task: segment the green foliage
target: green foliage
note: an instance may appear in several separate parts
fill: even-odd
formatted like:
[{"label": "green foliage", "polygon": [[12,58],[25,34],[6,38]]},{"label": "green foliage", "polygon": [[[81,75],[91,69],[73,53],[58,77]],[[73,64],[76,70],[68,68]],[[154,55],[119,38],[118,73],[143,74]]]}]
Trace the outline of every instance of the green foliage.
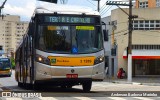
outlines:
[{"label": "green foliage", "polygon": [[11,58],[11,61],[12,69],[15,69],[15,60],[12,56]]}]

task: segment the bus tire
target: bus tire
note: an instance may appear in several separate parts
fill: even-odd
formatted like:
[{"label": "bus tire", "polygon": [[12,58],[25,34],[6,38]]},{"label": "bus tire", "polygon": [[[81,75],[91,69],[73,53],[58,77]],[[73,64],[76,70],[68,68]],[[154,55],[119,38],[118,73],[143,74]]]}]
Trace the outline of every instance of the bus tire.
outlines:
[{"label": "bus tire", "polygon": [[18,87],[23,87],[23,83],[18,82]]},{"label": "bus tire", "polygon": [[33,85],[28,83],[26,83],[25,86],[26,89],[29,90],[33,89]]},{"label": "bus tire", "polygon": [[67,88],[70,89],[74,86],[71,85],[67,85]]},{"label": "bus tire", "polygon": [[11,75],[8,75],[8,77],[11,77]]},{"label": "bus tire", "polygon": [[40,88],[40,84],[36,82],[35,82],[33,86],[34,91],[35,90],[39,90]]},{"label": "bus tire", "polygon": [[92,85],[92,81],[89,81],[82,83],[83,91],[85,92],[89,92],[91,89]]},{"label": "bus tire", "polygon": [[61,85],[62,90],[63,89],[67,88],[67,86],[65,85]]}]

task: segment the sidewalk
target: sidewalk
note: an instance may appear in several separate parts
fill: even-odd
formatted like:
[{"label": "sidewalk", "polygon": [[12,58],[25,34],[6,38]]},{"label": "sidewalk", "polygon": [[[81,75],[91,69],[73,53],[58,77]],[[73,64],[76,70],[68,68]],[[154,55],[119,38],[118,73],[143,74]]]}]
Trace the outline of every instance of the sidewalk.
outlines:
[{"label": "sidewalk", "polygon": [[115,78],[117,79],[113,78],[110,78],[106,77],[104,81],[107,82],[109,82],[119,84],[130,84],[145,85],[156,86],[160,86],[160,77],[149,77],[151,78],[143,77],[134,77],[132,78],[132,82],[130,82],[126,79],[119,79]]}]

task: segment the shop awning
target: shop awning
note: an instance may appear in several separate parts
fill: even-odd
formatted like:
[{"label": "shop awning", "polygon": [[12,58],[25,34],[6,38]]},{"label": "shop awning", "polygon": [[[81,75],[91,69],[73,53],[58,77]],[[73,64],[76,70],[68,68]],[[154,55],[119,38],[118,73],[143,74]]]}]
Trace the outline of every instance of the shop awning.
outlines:
[{"label": "shop awning", "polygon": [[[160,59],[160,50],[144,50],[146,49],[138,50],[134,50],[133,48],[132,53],[132,59]],[[123,58],[126,59],[127,59],[127,51],[125,50],[123,54]]]}]

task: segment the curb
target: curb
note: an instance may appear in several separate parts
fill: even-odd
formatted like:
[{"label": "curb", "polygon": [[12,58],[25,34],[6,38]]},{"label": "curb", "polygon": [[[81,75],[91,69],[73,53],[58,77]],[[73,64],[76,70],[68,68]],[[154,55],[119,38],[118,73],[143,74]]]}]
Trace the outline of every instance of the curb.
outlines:
[{"label": "curb", "polygon": [[0,83],[0,91],[3,91],[2,87],[3,87]]},{"label": "curb", "polygon": [[0,91],[4,91],[3,90],[0,86]]},{"label": "curb", "polygon": [[160,86],[160,83],[141,83],[142,85],[155,86]]},{"label": "curb", "polygon": [[134,82],[131,84],[136,85],[142,85],[142,83]]},{"label": "curb", "polygon": [[120,81],[122,82],[114,81],[112,83],[124,84],[132,84],[132,82],[126,82]]},{"label": "curb", "polygon": [[155,86],[160,86],[160,83],[145,83],[133,82],[126,82],[120,81],[122,82],[117,81],[113,81],[110,83],[121,84],[129,84],[138,85],[142,85]]}]

